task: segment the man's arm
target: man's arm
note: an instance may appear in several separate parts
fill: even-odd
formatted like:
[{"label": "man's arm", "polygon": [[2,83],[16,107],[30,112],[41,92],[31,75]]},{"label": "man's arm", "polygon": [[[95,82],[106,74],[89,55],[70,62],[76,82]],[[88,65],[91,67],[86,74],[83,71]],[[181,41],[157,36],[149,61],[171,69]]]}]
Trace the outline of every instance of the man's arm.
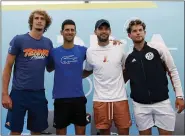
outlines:
[{"label": "man's arm", "polygon": [[92,74],[93,72],[93,67],[91,61],[92,63],[91,59],[91,55],[90,57],[89,51],[86,52],[86,56],[85,69],[83,71],[83,76],[81,77],[85,78]]},{"label": "man's arm", "polygon": [[9,98],[8,88],[10,80],[12,69],[16,56],[14,55],[8,54],[6,61],[6,63],[3,71],[2,84],[3,87],[2,90],[3,88],[2,93],[2,104],[4,108],[8,109],[12,108],[12,102],[10,96]]},{"label": "man's arm", "polygon": [[123,51],[122,63],[123,73],[123,77],[126,84],[129,79],[125,66],[126,62],[127,54]]},{"label": "man's arm", "polygon": [[180,79],[178,71],[173,59],[173,58],[170,52],[166,46],[162,44],[156,44],[158,45],[158,49],[161,56],[161,58],[165,63],[167,71],[171,81],[173,87],[175,92],[176,97],[176,101],[175,103],[177,110],[178,108],[178,113],[181,113],[184,109],[184,102],[183,98],[184,94],[183,93]]},{"label": "man's arm", "polygon": [[55,67],[54,69],[54,65],[53,61],[51,62],[49,62],[46,67],[46,69],[49,73],[50,72],[54,71]]},{"label": "man's arm", "polygon": [[93,72],[93,70],[89,71],[85,70],[83,70],[83,78],[85,78],[92,74]]},{"label": "man's arm", "polygon": [[126,69],[124,69],[123,72],[123,77],[126,84],[129,79],[128,75],[127,74]]},{"label": "man's arm", "polygon": [[161,45],[159,44],[161,58],[165,63],[167,71],[173,86],[174,90],[176,94],[176,97],[180,96],[184,96],[183,93],[180,79],[178,71],[173,59],[173,58],[169,50],[165,45]]},{"label": "man's arm", "polygon": [[51,41],[51,50],[50,48],[48,59],[47,57],[48,61],[46,66],[46,70],[49,72],[51,72],[55,69],[54,65],[54,61],[52,55],[52,50],[53,52],[52,48],[53,50],[53,45]]}]

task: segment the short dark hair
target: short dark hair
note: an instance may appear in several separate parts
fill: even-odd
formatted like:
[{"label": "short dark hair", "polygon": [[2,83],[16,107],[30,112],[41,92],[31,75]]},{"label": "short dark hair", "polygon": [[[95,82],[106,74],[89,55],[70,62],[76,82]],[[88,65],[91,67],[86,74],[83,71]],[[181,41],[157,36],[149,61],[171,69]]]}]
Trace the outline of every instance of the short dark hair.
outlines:
[{"label": "short dark hair", "polygon": [[127,29],[127,33],[131,33],[132,29],[132,26],[137,25],[141,25],[143,28],[144,31],[146,28],[146,27],[145,23],[138,19],[137,19],[135,20],[130,21],[130,23],[128,25]]},{"label": "short dark hair", "polygon": [[65,20],[62,24],[62,28],[61,26],[62,32],[64,30],[64,26],[67,25],[74,25],[75,26],[75,30],[76,30],[76,26],[74,21],[70,19]]}]

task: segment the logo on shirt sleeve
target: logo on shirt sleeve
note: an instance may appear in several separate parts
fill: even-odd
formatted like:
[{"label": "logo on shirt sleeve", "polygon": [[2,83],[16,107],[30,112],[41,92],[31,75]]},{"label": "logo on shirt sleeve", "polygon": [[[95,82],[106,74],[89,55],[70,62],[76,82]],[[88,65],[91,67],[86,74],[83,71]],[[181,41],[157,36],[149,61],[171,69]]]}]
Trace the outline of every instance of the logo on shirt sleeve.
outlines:
[{"label": "logo on shirt sleeve", "polygon": [[12,46],[9,46],[9,47],[8,51],[11,52]]}]

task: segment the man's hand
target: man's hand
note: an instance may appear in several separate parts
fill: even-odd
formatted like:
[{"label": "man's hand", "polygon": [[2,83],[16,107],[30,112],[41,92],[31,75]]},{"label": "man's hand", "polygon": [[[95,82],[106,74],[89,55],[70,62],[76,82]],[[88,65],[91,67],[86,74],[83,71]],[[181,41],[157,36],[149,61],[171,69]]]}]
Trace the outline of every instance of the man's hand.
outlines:
[{"label": "man's hand", "polygon": [[184,100],[181,98],[176,98],[175,106],[177,110],[178,109],[177,113],[181,113],[184,109],[185,108],[184,105]]},{"label": "man's hand", "polygon": [[9,95],[7,94],[2,94],[2,104],[4,108],[8,109],[12,109],[12,101]]},{"label": "man's hand", "polygon": [[122,42],[118,40],[109,40],[113,42],[113,45],[118,45],[122,44]]}]

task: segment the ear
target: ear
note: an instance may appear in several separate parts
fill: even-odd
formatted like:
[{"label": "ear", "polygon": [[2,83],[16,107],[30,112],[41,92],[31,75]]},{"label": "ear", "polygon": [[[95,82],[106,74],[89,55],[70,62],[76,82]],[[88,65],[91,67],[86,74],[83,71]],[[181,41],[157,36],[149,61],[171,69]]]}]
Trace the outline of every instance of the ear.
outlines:
[{"label": "ear", "polygon": [[131,35],[132,34],[128,33],[128,36],[131,40]]},{"label": "ear", "polygon": [[144,29],[144,35],[146,35],[146,31]]},{"label": "ear", "polygon": [[63,31],[61,30],[60,29],[60,34],[63,35]]},{"label": "ear", "polygon": [[94,34],[96,35],[96,30],[94,30]]}]

